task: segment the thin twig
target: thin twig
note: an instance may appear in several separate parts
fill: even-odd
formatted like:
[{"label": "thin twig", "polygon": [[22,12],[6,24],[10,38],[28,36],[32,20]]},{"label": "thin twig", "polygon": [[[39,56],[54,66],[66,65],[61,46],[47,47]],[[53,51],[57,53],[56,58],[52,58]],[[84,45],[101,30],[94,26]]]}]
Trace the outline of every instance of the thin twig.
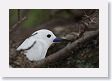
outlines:
[{"label": "thin twig", "polygon": [[18,17],[18,21],[22,20],[21,19],[21,13],[19,8],[17,11]]},{"label": "thin twig", "polygon": [[27,17],[23,17],[22,19],[17,22],[17,23],[13,25],[9,31],[10,33],[14,31],[14,29],[20,25],[23,21],[27,19]]}]

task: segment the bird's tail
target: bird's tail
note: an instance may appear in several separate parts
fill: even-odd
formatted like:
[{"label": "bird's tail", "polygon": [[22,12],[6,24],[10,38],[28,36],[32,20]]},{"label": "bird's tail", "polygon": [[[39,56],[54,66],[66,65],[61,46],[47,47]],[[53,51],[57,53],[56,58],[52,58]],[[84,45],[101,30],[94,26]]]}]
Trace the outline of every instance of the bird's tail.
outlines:
[{"label": "bird's tail", "polygon": [[19,46],[16,50],[16,51],[20,51],[21,49]]}]

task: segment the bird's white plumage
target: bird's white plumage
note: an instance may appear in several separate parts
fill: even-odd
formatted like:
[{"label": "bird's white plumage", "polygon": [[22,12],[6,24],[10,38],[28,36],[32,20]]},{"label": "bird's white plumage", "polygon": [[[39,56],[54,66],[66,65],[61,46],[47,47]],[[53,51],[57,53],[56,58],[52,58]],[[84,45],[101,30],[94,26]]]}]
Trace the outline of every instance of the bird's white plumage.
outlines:
[{"label": "bird's white plumage", "polygon": [[[24,50],[24,53],[29,60],[34,61],[40,60],[45,58],[47,51],[50,46],[53,42],[53,41],[56,37],[51,31],[44,29],[42,30],[40,30],[35,32],[21,44],[17,49],[17,51],[22,50]],[[47,36],[49,33],[51,36],[49,39]]]},{"label": "bird's white plumage", "polygon": [[36,43],[36,40],[32,37],[30,37],[26,39],[17,49],[19,52],[19,50],[23,50],[27,49],[32,46],[35,41]]},{"label": "bird's white plumage", "polygon": [[26,57],[30,60],[40,60],[45,58],[47,50],[48,50],[48,45],[42,40],[38,40],[35,44],[31,49],[26,51],[25,53]]}]

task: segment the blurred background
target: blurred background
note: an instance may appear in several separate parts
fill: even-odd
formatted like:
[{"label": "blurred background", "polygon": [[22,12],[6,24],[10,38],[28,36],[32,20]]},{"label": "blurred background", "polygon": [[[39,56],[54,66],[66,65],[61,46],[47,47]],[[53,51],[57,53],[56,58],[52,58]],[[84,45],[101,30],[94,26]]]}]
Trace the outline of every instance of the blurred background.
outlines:
[{"label": "blurred background", "polygon": [[[10,41],[9,46],[10,44],[9,51],[10,52],[9,59],[9,64],[11,67],[18,68],[27,68],[31,66],[27,63],[33,63],[31,62],[23,55],[17,55],[16,52],[16,48],[28,37],[35,31],[39,30],[40,29],[48,29],[54,32],[55,35],[59,37],[63,37],[70,33],[74,32],[79,33],[89,31],[95,31],[99,29],[99,10],[97,9],[10,9],[9,12],[9,35],[10,33],[9,39]],[[84,44],[79,50],[75,51],[73,50],[70,55],[70,56],[67,57],[55,62],[55,63],[44,66],[44,68],[98,68],[99,66],[99,37],[96,37],[95,39],[89,42]],[[69,42],[62,42],[64,43],[56,44],[52,45],[49,49],[46,57],[60,50],[65,47],[68,43]]]}]

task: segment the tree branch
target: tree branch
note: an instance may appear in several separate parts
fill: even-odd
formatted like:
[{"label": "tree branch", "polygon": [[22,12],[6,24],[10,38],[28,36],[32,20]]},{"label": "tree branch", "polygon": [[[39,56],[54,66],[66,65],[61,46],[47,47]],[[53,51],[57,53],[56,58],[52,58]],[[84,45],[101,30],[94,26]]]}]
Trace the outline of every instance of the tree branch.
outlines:
[{"label": "tree branch", "polygon": [[22,20],[21,19],[21,12],[20,11],[22,10],[18,9],[17,11],[18,17],[18,21]]},{"label": "tree branch", "polygon": [[14,31],[14,29],[18,27],[23,21],[27,19],[27,17],[23,17],[22,19],[17,22],[17,23],[13,25],[9,31],[10,33]]},{"label": "tree branch", "polygon": [[99,36],[99,31],[97,30],[98,31],[93,31],[84,33],[84,36],[83,36],[77,40],[70,44],[69,44],[64,48],[53,54],[52,54],[44,59],[36,62],[36,61],[30,64],[31,69],[32,68],[34,68],[37,67],[35,68],[40,67],[44,67],[44,66],[52,63],[63,59],[69,56],[70,56],[70,52],[73,50],[78,50],[78,48],[77,47],[84,44],[85,43],[89,41],[92,41],[94,38]]}]

